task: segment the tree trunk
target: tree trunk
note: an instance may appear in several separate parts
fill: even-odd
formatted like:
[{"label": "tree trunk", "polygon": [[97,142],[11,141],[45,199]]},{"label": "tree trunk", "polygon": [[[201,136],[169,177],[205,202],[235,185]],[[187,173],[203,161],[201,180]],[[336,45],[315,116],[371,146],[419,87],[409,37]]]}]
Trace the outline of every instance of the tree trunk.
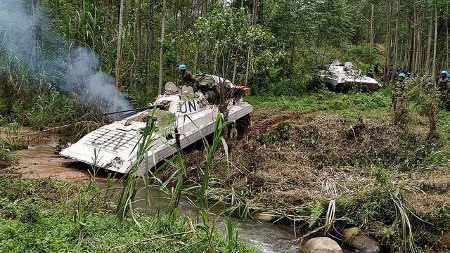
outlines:
[{"label": "tree trunk", "polygon": [[294,70],[293,72],[294,67],[294,63],[295,47],[295,43],[292,43],[291,48],[291,50],[289,64],[290,67],[288,72],[289,78],[289,88],[292,88],[293,86],[293,76]]},{"label": "tree trunk", "polygon": [[143,55],[142,44],[142,31],[141,14],[142,10],[141,8],[142,6],[139,0],[134,0],[136,1],[135,6],[136,6],[135,21],[136,22],[135,27],[135,49],[137,57],[136,58],[136,62],[135,67],[136,65],[136,71],[142,71],[141,64],[142,59],[141,55]]},{"label": "tree trunk", "polygon": [[374,39],[373,23],[374,21],[374,3],[372,3],[371,6],[371,10],[370,27],[370,49],[369,58],[370,56],[369,62],[369,66],[373,67],[372,66],[373,62],[373,57]]},{"label": "tree trunk", "polygon": [[446,63],[444,67],[448,70],[449,68],[449,47],[448,43],[449,37],[449,25],[448,27],[449,22],[448,18],[449,12],[449,4],[447,0],[446,13],[446,41],[445,39],[446,47]]},{"label": "tree trunk", "polygon": [[428,137],[429,139],[433,138],[437,136],[436,125],[436,106],[433,102],[430,106],[429,117],[430,124],[429,127],[429,132]]},{"label": "tree trunk", "polygon": [[217,68],[219,55],[219,49],[216,47],[214,50],[214,56],[213,71],[214,74],[217,74],[218,72]]},{"label": "tree trunk", "polygon": [[420,21],[424,19],[419,18],[417,23],[418,28],[416,29],[418,30],[416,38],[417,42],[415,63],[414,74],[419,73],[419,72],[422,68],[422,43],[421,36],[423,27],[423,23]]},{"label": "tree trunk", "polygon": [[124,0],[120,0],[119,17],[118,31],[117,40],[117,51],[116,60],[115,79],[115,86],[118,90],[119,88],[120,78],[120,74],[121,54],[121,49],[122,47],[121,42],[123,26],[123,16]]},{"label": "tree trunk", "polygon": [[393,71],[390,65],[391,49],[390,51],[391,45],[391,22],[392,8],[392,4],[390,0],[389,0],[388,5],[388,10],[386,22],[387,29],[386,42],[385,51],[386,49],[385,56],[385,62],[384,73],[383,78],[385,82],[389,83],[390,81],[390,75],[392,74],[391,71]]},{"label": "tree trunk", "polygon": [[433,54],[432,71],[432,75],[433,79],[435,77],[436,63],[437,48],[437,44],[438,26],[438,16],[437,7],[435,7],[435,24],[434,41],[434,50]]},{"label": "tree trunk", "polygon": [[390,80],[390,83],[393,83],[396,76],[397,63],[398,53],[398,30],[399,12],[399,2],[397,1],[396,15],[395,22],[395,31],[394,40],[394,44],[393,57],[392,55],[393,61],[393,73]]},{"label": "tree trunk", "polygon": [[209,0],[204,0],[202,3],[202,9],[201,16],[205,16],[207,13],[208,8],[208,4]]},{"label": "tree trunk", "polygon": [[410,66],[410,70],[412,75],[416,72],[416,68],[417,62],[416,60],[418,39],[417,33],[418,35],[419,31],[417,24],[417,16],[416,5],[414,4],[413,10],[413,14],[412,33],[413,39],[410,62],[412,63],[408,66]]},{"label": "tree trunk", "polygon": [[163,0],[162,14],[161,23],[161,37],[159,55],[160,60],[159,63],[159,68],[158,95],[160,95],[162,91],[162,86],[163,66],[163,48],[164,42],[165,24],[166,4],[166,0]]},{"label": "tree trunk", "polygon": [[[245,75],[244,86],[247,86],[249,77],[250,65],[253,53],[253,44],[251,44],[250,46],[249,44],[247,55],[246,66]],[[256,25],[257,21],[258,5],[258,0],[253,0],[252,22],[252,26]]]},{"label": "tree trunk", "polygon": [[233,63],[233,69],[232,78],[231,82],[234,83],[235,81],[236,74],[237,70],[238,56],[238,49],[235,50],[235,55]]},{"label": "tree trunk", "polygon": [[[431,50],[432,44],[431,46],[432,40],[433,20],[433,18],[432,18],[431,18],[429,22],[428,34],[427,39],[427,48],[426,61],[425,66],[427,76],[429,73],[430,75],[430,66]],[[431,16],[432,17],[432,14]]]},{"label": "tree trunk", "polygon": [[[146,88],[147,92],[150,92],[154,83],[153,81],[152,74],[152,63],[151,65],[154,46],[154,39],[155,41],[154,30],[152,24],[152,22],[144,22],[146,25],[146,32],[147,36],[146,41],[147,39],[146,48],[146,54],[145,54],[147,58],[146,65],[147,63],[147,73]],[[154,11],[152,6],[150,6],[149,9],[149,18],[147,19],[151,20],[153,17]]]}]

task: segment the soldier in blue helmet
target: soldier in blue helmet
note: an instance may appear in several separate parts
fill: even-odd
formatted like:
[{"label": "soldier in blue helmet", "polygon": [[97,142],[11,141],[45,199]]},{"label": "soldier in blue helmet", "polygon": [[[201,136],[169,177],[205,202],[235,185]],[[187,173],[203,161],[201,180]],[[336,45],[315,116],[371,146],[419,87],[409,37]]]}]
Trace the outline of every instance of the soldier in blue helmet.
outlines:
[{"label": "soldier in blue helmet", "polygon": [[446,107],[448,94],[448,83],[449,79],[448,74],[449,76],[449,72],[445,70],[443,70],[440,74],[437,83],[437,89],[439,92],[440,93],[441,107]]},{"label": "soldier in blue helmet", "polygon": [[184,86],[189,86],[194,87],[196,83],[196,81],[193,76],[191,72],[187,70],[186,65],[182,64],[178,66],[180,67],[179,68],[181,77],[181,86],[186,85]]},{"label": "soldier in blue helmet", "polygon": [[406,76],[406,74],[405,73],[401,73],[397,76],[397,80],[394,87],[392,95],[391,100],[394,110],[395,110],[399,99],[403,99],[405,94],[406,94],[407,89],[407,85],[405,80]]},{"label": "soldier in blue helmet", "polygon": [[369,77],[373,78],[374,76],[373,70],[371,67],[366,75]]}]

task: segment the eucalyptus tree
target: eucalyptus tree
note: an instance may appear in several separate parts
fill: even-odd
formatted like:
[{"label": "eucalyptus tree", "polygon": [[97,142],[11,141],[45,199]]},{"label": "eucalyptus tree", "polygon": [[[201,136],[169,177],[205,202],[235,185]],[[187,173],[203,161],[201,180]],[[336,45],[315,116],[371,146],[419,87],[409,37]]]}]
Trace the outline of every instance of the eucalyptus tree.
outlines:
[{"label": "eucalyptus tree", "polygon": [[[448,1],[440,0],[421,0],[395,1],[389,0],[392,12],[392,19],[386,18],[388,38],[386,40],[386,51],[393,50],[391,53],[387,53],[386,61],[392,61],[395,68],[397,62],[408,68],[414,73],[425,73],[434,75],[440,69],[448,68],[448,63],[449,15],[448,8],[450,4]],[[387,46],[392,44],[392,48]]]},{"label": "eucalyptus tree", "polygon": [[[201,72],[207,72],[220,75],[226,78],[232,77],[232,82],[242,82],[243,76],[238,74],[241,70],[245,70],[246,61],[253,61],[248,58],[246,53],[250,45],[253,45],[256,50],[264,46],[266,41],[270,39],[270,34],[264,31],[260,25],[252,25],[252,16],[246,12],[244,8],[236,9],[225,6],[216,8],[204,17],[199,17],[195,23],[193,29],[189,30],[189,36],[183,41],[192,51],[186,53],[188,60],[196,65]],[[200,59],[196,56],[198,52]]]},{"label": "eucalyptus tree", "polygon": [[116,60],[115,69],[115,87],[119,89],[120,79],[120,74],[122,55],[121,56],[122,45],[123,21],[124,0],[120,0],[120,5],[119,10],[120,8],[119,15],[118,25],[117,42]]},{"label": "eucalyptus tree", "polygon": [[277,41],[277,47],[284,52],[285,57],[280,63],[280,71],[279,75],[281,79],[286,78],[289,80],[289,86],[292,87],[295,80],[301,79],[313,71],[317,65],[321,65],[332,59],[335,52],[332,48],[345,48],[351,41],[354,31],[351,22],[352,13],[348,11],[348,6],[346,2],[342,0],[336,1],[290,0],[277,1],[268,24]]},{"label": "eucalyptus tree", "polygon": [[158,95],[160,95],[162,90],[162,85],[163,65],[163,54],[164,50],[163,49],[163,45],[165,37],[164,38],[165,32],[165,26],[166,6],[166,0],[163,0],[162,14],[161,17],[161,35],[160,39],[161,43],[159,52],[160,52],[159,58],[160,58],[159,70],[158,89]]}]

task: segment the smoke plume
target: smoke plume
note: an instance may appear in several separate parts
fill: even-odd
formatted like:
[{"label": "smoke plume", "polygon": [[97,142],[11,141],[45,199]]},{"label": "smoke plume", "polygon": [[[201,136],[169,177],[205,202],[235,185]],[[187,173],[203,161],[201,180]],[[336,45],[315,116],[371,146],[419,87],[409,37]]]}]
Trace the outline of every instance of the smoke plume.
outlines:
[{"label": "smoke plume", "polygon": [[31,10],[31,6],[24,7],[19,0],[0,0],[0,52],[7,53],[11,65],[24,68],[32,74],[49,83],[56,85],[61,91],[77,96],[83,104],[96,109],[104,113],[108,113],[133,109],[123,94],[115,88],[114,78],[100,71],[100,61],[96,54],[86,47],[70,48],[69,43],[61,37],[50,31],[47,20],[40,9]]}]

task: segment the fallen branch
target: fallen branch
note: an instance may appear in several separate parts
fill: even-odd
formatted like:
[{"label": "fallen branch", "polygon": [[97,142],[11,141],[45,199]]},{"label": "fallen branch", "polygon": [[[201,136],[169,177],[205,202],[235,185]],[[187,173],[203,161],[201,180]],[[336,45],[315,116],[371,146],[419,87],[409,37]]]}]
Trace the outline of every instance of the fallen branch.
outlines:
[{"label": "fallen branch", "polygon": [[194,233],[195,233],[195,229],[191,221],[190,224],[190,229],[189,231],[176,233],[171,234],[162,236],[158,236],[145,239],[137,241],[132,241],[128,244],[125,244],[117,246],[114,249],[124,248],[128,246],[134,246],[142,244],[146,244],[151,242],[155,240],[160,240],[165,239],[176,236],[189,234]]},{"label": "fallen branch", "polygon": [[314,230],[309,232],[298,239],[295,241],[300,241],[300,245],[304,244],[303,243],[304,238],[305,238],[311,235],[312,234],[313,234],[320,230],[325,228],[325,226],[321,226],[319,227]]}]

